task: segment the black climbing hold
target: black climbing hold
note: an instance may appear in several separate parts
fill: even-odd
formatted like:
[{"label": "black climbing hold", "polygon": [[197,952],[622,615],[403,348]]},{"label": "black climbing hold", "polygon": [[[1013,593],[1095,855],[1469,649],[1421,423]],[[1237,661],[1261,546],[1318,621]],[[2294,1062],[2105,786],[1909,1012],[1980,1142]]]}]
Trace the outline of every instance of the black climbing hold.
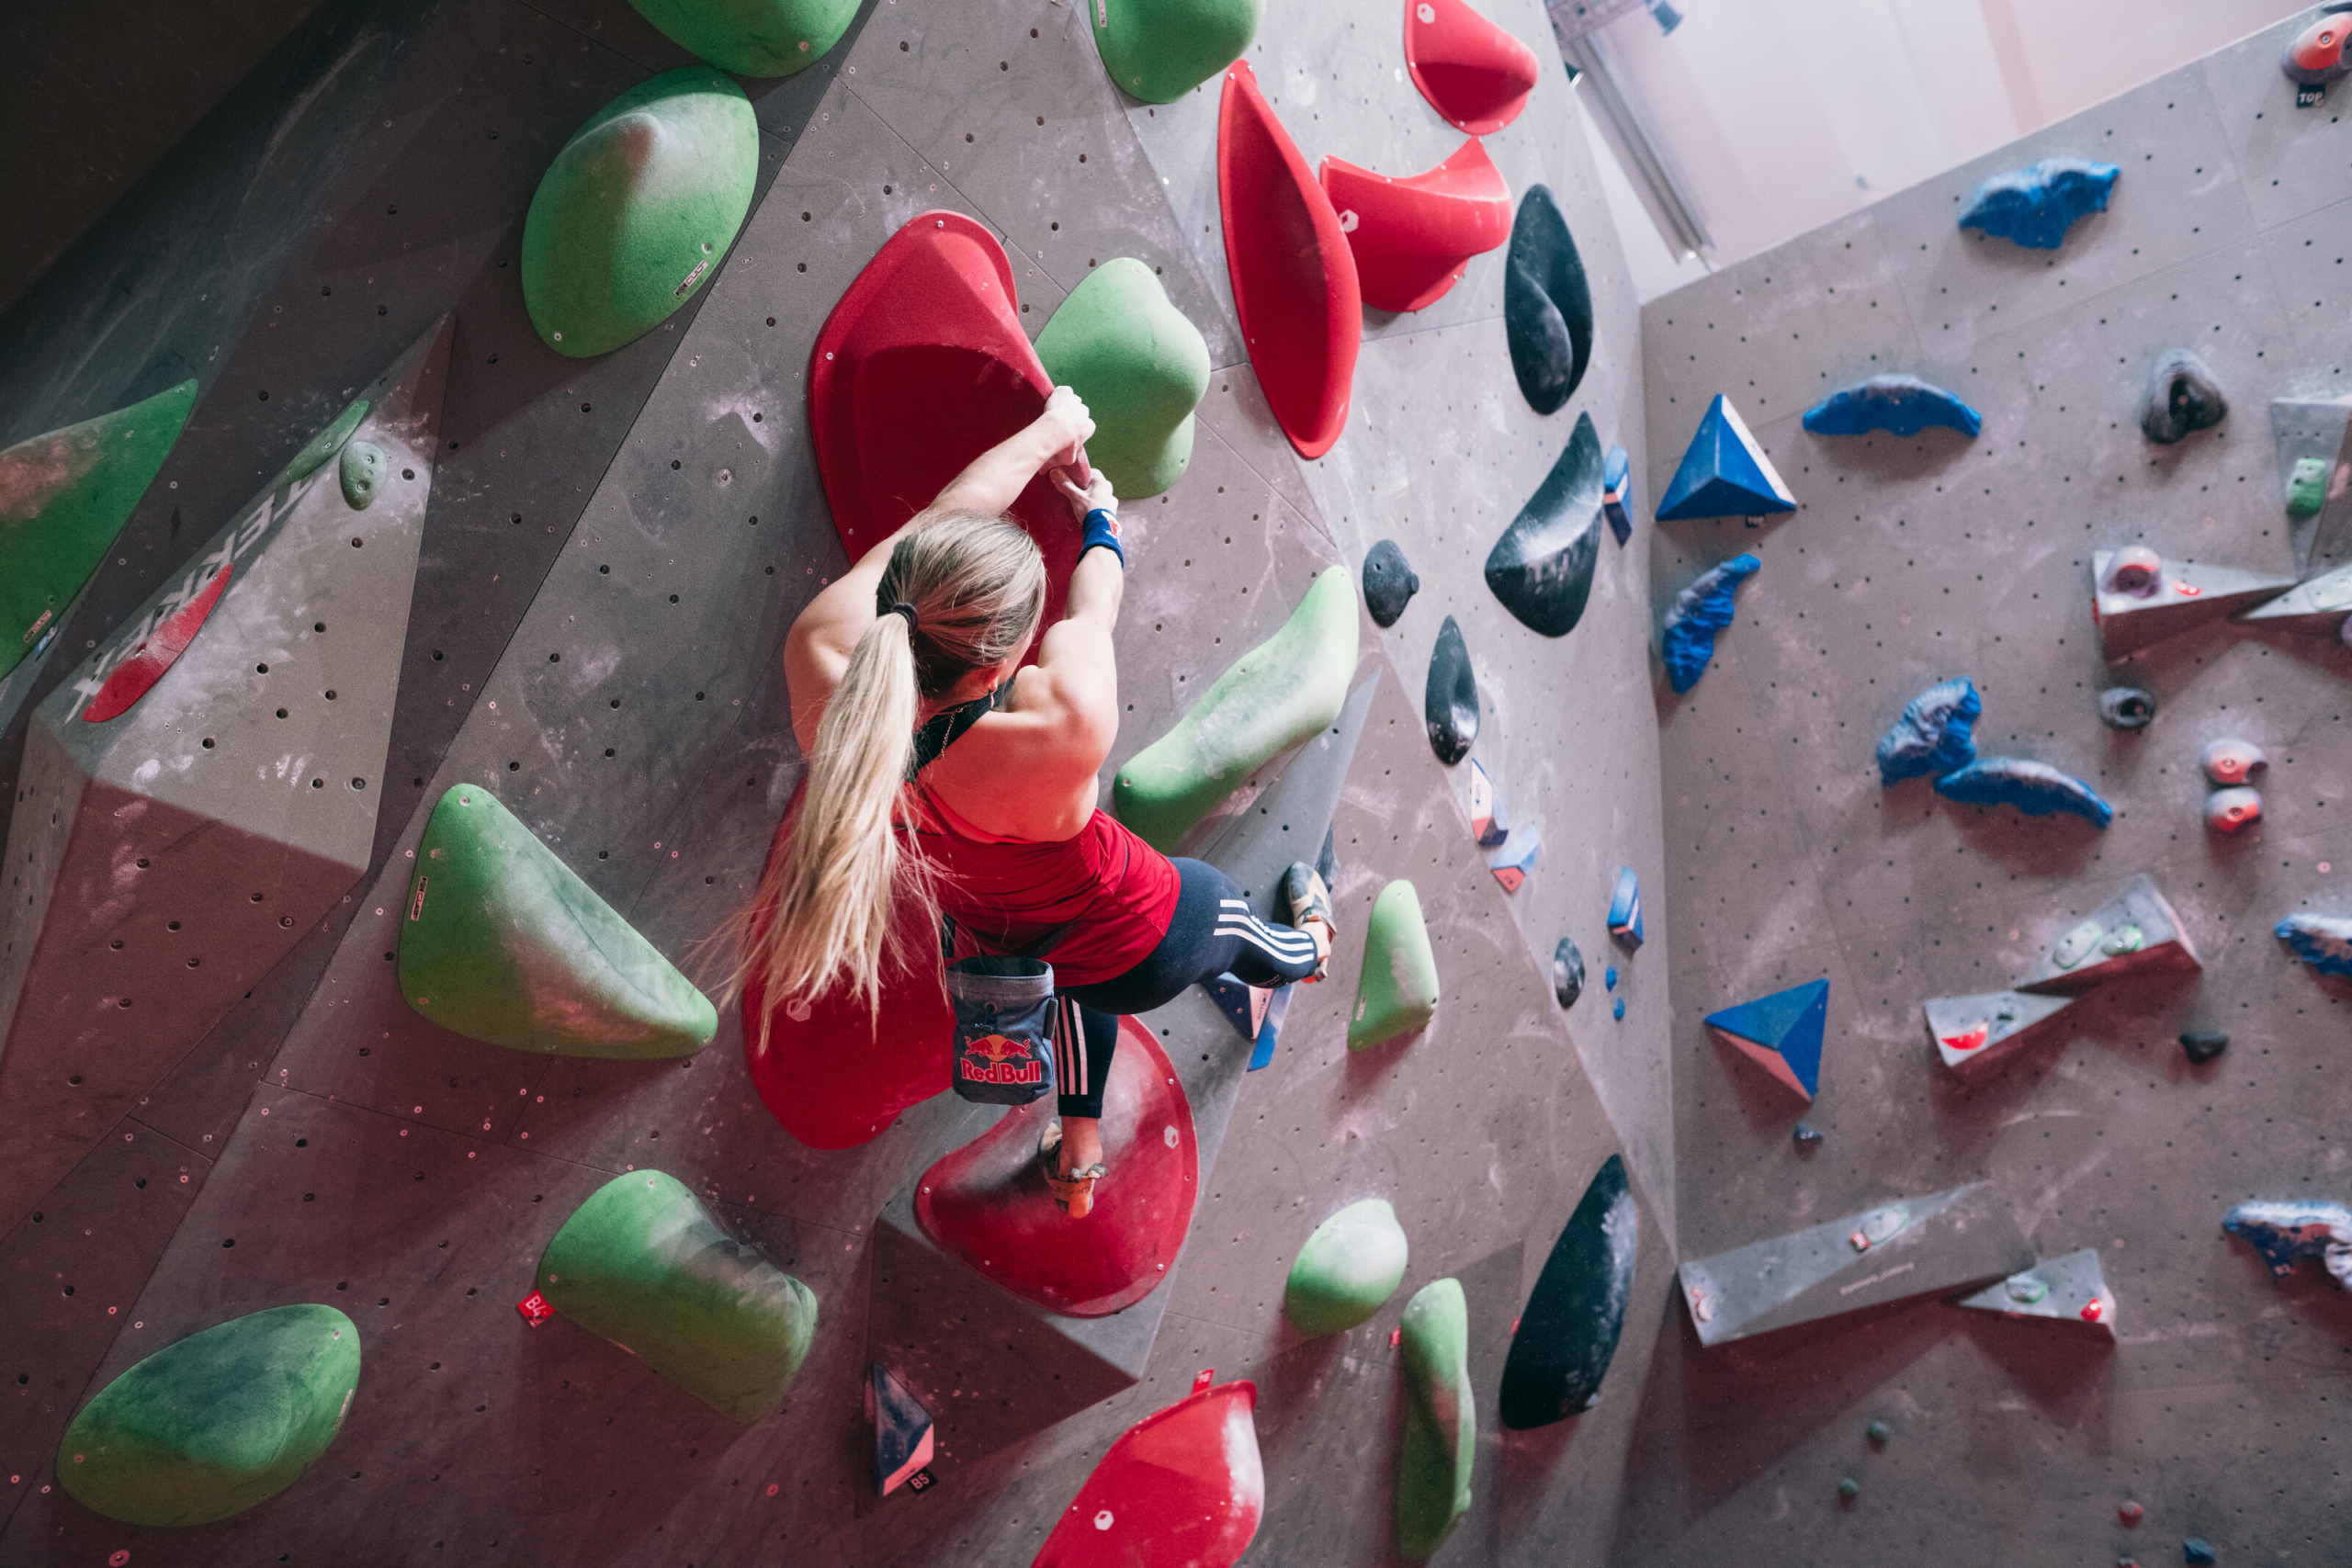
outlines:
[{"label": "black climbing hold", "polygon": [[1585,965],[1582,954],[1571,938],[1564,936],[1556,946],[1553,964],[1553,980],[1556,999],[1563,1009],[1572,1007],[1579,998],[1585,982]]},{"label": "black climbing hold", "polygon": [[1566,448],[1540,486],[1497,540],[1485,563],[1486,582],[1498,598],[1525,626],[1549,637],[1562,637],[1576,626],[1586,607],[1595,570],[1601,531],[1602,449],[1589,414],[1580,414]]},{"label": "black climbing hold", "polygon": [[2225,1051],[2229,1043],[2229,1036],[2222,1032],[2199,1030],[2184,1032],[2177,1038],[2190,1063],[2201,1065],[2211,1062]]},{"label": "black climbing hold", "polygon": [[1551,1251],[1513,1335],[1502,1374],[1498,1413],[1504,1426],[1517,1430],[1545,1426],[1583,1411],[1595,1403],[1617,1348],[1630,1300],[1637,1258],[1638,1221],[1622,1155],[1611,1155],[1603,1162]]},{"label": "black climbing hold", "polygon": [[1382,539],[1367,553],[1362,575],[1365,603],[1375,623],[1385,629],[1396,623],[1420,585],[1400,547],[1392,540]]},{"label": "black climbing hold", "polygon": [[1507,254],[1504,308],[1507,342],[1516,378],[1526,400],[1539,413],[1551,414],[1566,403],[1585,374],[1590,353],[1594,321],[1590,292],[1579,254],[1568,228],[1547,187],[1540,184],[1531,186],[1519,206]]},{"label": "black climbing hold", "polygon": [[2099,696],[2099,713],[2102,722],[2112,728],[2129,731],[2142,728],[2151,722],[2157,710],[2157,703],[2154,694],[2140,688],[2116,687],[2102,692]]},{"label": "black climbing hold", "polygon": [[2189,1538],[2183,1542],[2184,1561],[2189,1564],[2214,1564],[2217,1561],[2217,1554],[2211,1545],[2200,1538]]},{"label": "black climbing hold", "polygon": [[1883,1446],[1887,1443],[1891,1436],[1891,1429],[1886,1422],[1881,1420],[1873,1419],[1866,1425],[1865,1435],[1874,1446]]},{"label": "black climbing hold", "polygon": [[2179,442],[2191,433],[2221,423],[2229,412],[2226,399],[2205,364],[2192,353],[2176,349],[2164,355],[2156,365],[2143,408],[2141,428],[2151,442],[2167,445]]},{"label": "black climbing hold", "polygon": [[1792,1130],[1792,1141],[1804,1151],[1809,1152],[1823,1142],[1823,1134],[1807,1121],[1800,1120]]},{"label": "black climbing hold", "polygon": [[1448,615],[1442,625],[1431,657],[1425,693],[1425,720],[1432,749],[1441,761],[1453,766],[1467,756],[1479,727],[1479,699],[1469,651],[1455,619]]}]

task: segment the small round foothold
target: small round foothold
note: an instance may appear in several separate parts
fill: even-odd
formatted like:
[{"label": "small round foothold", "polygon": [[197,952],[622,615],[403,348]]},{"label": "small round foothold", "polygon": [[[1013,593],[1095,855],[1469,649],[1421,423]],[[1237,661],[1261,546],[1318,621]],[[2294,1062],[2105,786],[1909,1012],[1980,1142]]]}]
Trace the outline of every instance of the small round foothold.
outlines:
[{"label": "small round foothold", "polygon": [[1808,1122],[1800,1120],[1792,1130],[1792,1141],[1802,1149],[1809,1149],[1819,1145],[1823,1140],[1823,1134]]},{"label": "small round foothold", "polygon": [[2236,785],[2245,784],[2253,773],[2267,768],[2267,757],[2260,748],[2242,739],[2225,738],[2213,740],[2203,750],[2199,761],[2210,780],[2216,785]]},{"label": "small round foothold", "polygon": [[2227,1049],[2230,1038],[2225,1032],[2200,1030],[2183,1032],[2177,1039],[2191,1064],[2201,1065],[2211,1062]]},{"label": "small round foothold", "polygon": [[1865,1429],[1867,1438],[1874,1445],[1884,1445],[1891,1438],[1891,1428],[1884,1421],[1874,1419],[1868,1424]]},{"label": "small round foothold", "polygon": [[1854,1478],[1849,1476],[1841,1479],[1838,1484],[1838,1491],[1842,1500],[1850,1502],[1858,1496],[1860,1490],[1859,1482]]},{"label": "small round foothold", "polygon": [[1623,1021],[1626,1013],[1626,1006],[1623,998],[1619,998],[1613,1002],[1612,1013],[1614,1020]]},{"label": "small round foothold", "polygon": [[2158,709],[2154,694],[2141,688],[2118,687],[2103,691],[2099,696],[2099,715],[2103,723],[2114,729],[2131,731],[2144,728],[2152,720]]},{"label": "small round foothold", "polygon": [[2118,1508],[2119,1522],[2128,1527],[2136,1527],[2144,1516],[2144,1507],[2135,1501],[2124,1501]]},{"label": "small round foothold", "polygon": [[2107,592],[2147,598],[2162,588],[2163,560],[2155,550],[2144,545],[2132,545],[2117,551],[2109,565],[2104,587]]},{"label": "small round foothold", "polygon": [[2210,829],[2221,833],[2234,833],[2258,821],[2262,814],[2262,797],[2257,790],[2242,786],[2217,790],[2209,797],[2206,807],[2206,820]]}]

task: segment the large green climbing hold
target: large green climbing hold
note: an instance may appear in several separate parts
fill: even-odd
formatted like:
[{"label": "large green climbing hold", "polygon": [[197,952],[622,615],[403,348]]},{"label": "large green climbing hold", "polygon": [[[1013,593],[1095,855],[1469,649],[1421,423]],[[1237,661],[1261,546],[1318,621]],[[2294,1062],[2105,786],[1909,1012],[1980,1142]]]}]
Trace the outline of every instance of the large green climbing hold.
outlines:
[{"label": "large green climbing hold", "polygon": [[1347,1034],[1351,1050],[1380,1044],[1424,1027],[1433,1016],[1440,996],[1437,966],[1415,887],[1402,879],[1388,883],[1378,895],[1366,925],[1365,947],[1356,1001]]},{"label": "large green climbing hold", "polygon": [[1264,12],[1264,0],[1093,0],[1089,8],[1100,56],[1115,85],[1130,96],[1153,105],[1170,103],[1219,73],[1241,56],[1254,38]]},{"label": "large green climbing hold", "polygon": [[140,1526],[198,1525],[221,1520],[248,1510],[291,1484],[333,1442],[356,1391],[362,1356],[356,1325],[332,1306],[307,1303],[273,1308],[220,1323],[150,1355],[117,1378],[74,1416],[57,1451],[57,1479],[76,1500],[107,1517]]},{"label": "large green climbing hold", "polygon": [[397,972],[403,997],[419,1014],[468,1037],[518,1050],[606,1058],[657,1058],[690,1055],[707,1045],[718,1027],[715,1008],[704,995],[483,787],[460,784],[445,792],[426,825],[400,926]]},{"label": "large green climbing hold", "polygon": [[20,442],[0,453],[0,677],[13,671],[57,625],[103,558],[172,449],[194,405],[198,384],[193,378],[129,407]]},{"label": "large green climbing hold", "polygon": [[696,65],[659,75],[613,99],[583,124],[550,164],[529,205],[520,252],[522,289],[533,323],[551,347],[571,357],[594,356],[619,347],[662,323],[708,279],[745,220],[754,190],[759,156],[757,122],[744,92],[718,70]]},{"label": "large green climbing hold", "polygon": [[1400,1329],[1407,1404],[1396,1489],[1396,1550],[1401,1557],[1422,1561],[1434,1554],[1471,1504],[1476,1443],[1475,1395],[1469,1377],[1466,1301],[1460,1281],[1445,1278],[1424,1287],[1408,1303]]},{"label": "large green climbing hold", "polygon": [[1288,1277],[1283,1303],[1285,1314],[1301,1333],[1317,1336],[1343,1332],[1369,1319],[1390,1298],[1402,1281],[1408,1261],[1408,1243],[1388,1201],[1367,1198],[1342,1208],[1317,1226],[1303,1246]]},{"label": "large green climbing hold", "polygon": [[838,42],[859,9],[858,0],[630,0],[637,10],[670,40],[724,71],[752,77],[780,77],[794,74],[812,64]]},{"label": "large green climbing hold", "polygon": [[1358,618],[1354,591],[1347,569],[1334,565],[1320,574],[1282,628],[1231,666],[1167,733],[1130,759],[1114,779],[1114,804],[1121,821],[1162,852],[1171,852],[1190,831],[1264,761],[1336,722],[1358,659]]},{"label": "large green climbing hold", "polygon": [[1208,350],[1198,329],[1171,302],[1150,266],[1132,257],[1116,257],[1087,275],[1058,307],[1035,341],[1038,357],[1054,382],[1070,386],[1083,398],[1098,427],[1086,446],[1091,465],[1106,474],[1121,499],[1136,499],[1159,494],[1182,479],[1195,438],[1193,410],[1204,393],[1212,367]]},{"label": "large green climbing hold", "polygon": [[558,1312],[643,1360],[652,1371],[738,1423],[749,1425],[776,1411],[807,1357],[819,1314],[808,1288],[722,1231],[686,1186],[664,1172],[635,1170],[616,1178],[598,1190],[567,1220],[541,1254],[537,1289]]}]

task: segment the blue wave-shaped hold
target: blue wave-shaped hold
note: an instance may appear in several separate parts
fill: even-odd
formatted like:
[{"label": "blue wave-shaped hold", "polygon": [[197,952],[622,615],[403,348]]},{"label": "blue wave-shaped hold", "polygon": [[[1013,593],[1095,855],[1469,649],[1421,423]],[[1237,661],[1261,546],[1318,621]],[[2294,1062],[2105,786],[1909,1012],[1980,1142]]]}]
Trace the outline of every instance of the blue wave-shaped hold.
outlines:
[{"label": "blue wave-shaped hold", "polygon": [[1975,760],[1972,724],[1982,712],[1981,699],[1967,677],[1953,677],[1932,686],[1913,699],[1878,744],[1876,755],[1883,784],[1890,786],[1909,777],[1950,774]]},{"label": "blue wave-shaped hold", "polygon": [[1695,685],[1712,660],[1715,634],[1734,623],[1736,590],[1742,581],[1760,569],[1759,559],[1745,553],[1709,570],[1679,593],[1666,618],[1660,649],[1673,691],[1685,694]]},{"label": "blue wave-shaped hold", "polygon": [[2029,248],[2057,249],[2075,220],[2105,209],[2113,185],[2120,173],[2118,166],[2074,158],[2044,159],[2024,169],[1989,178],[1978,189],[1969,209],[1959,219],[1960,228],[1974,228]]},{"label": "blue wave-shaped hold", "polygon": [[1934,788],[1939,794],[1957,802],[1981,806],[2011,806],[2028,816],[2042,816],[2059,812],[2074,813],[2103,829],[2112,822],[2113,808],[2087,784],[2044,763],[2014,758],[1984,758],[1936,781]]},{"label": "blue wave-shaped hold", "polygon": [[1880,429],[1899,436],[1911,436],[1930,426],[1948,427],[1973,438],[1981,434],[1982,415],[1957,395],[1908,374],[1883,374],[1838,390],[1807,412],[1802,420],[1805,430],[1819,434],[1856,435]]},{"label": "blue wave-shaped hold", "polygon": [[2225,1231],[2253,1245],[2276,1275],[2291,1274],[2299,1258],[2324,1255],[2331,1243],[2352,1244],[2352,1210],[2336,1201],[2256,1201],[2241,1203],[2229,1210],[2222,1223]]},{"label": "blue wave-shaped hold", "polygon": [[2275,936],[2289,944],[2298,957],[2322,975],[2352,976],[2352,918],[2297,914],[2281,920],[2275,929]]}]

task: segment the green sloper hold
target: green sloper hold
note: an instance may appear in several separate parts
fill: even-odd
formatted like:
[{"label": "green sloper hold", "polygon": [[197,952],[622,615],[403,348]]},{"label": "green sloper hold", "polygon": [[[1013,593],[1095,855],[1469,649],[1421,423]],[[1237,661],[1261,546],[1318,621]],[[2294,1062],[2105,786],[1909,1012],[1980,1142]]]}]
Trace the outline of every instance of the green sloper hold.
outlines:
[{"label": "green sloper hold", "polygon": [[53,627],[102,560],[171,450],[194,406],[198,383],[193,378],[129,407],[20,442],[0,453],[0,677],[13,671]]},{"label": "green sloper hold", "polygon": [[371,405],[369,399],[360,398],[349,404],[330,425],[317,433],[288,462],[271,488],[296,483],[309,477],[331,458],[334,457],[366,417]]},{"label": "green sloper hold", "polygon": [[356,1391],[362,1356],[356,1325],[332,1306],[307,1303],[274,1308],[230,1320],[180,1340],[141,1361],[112,1382],[74,1418],[59,1448],[56,1469],[60,1483],[78,1502],[108,1517],[140,1526],[198,1525],[221,1520],[250,1509],[291,1484],[333,1442]]},{"label": "green sloper hold", "polygon": [[1285,623],[1272,637],[1237,660],[1168,732],[1128,761],[1114,779],[1114,806],[1121,821],[1162,852],[1172,852],[1188,832],[1266,761],[1333,723],[1341,710],[1358,656],[1358,618],[1353,587],[1346,568],[1334,565],[1320,574]]},{"label": "green sloper hold", "polygon": [[1302,1333],[1316,1336],[1344,1332],[1374,1315],[1401,1284],[1408,1261],[1408,1243],[1388,1201],[1368,1198],[1342,1208],[1317,1226],[1302,1247],[1289,1275],[1283,1303],[1285,1314]]},{"label": "green sloper hold", "polygon": [[1241,55],[1254,38],[1264,11],[1264,0],[1091,0],[1088,6],[1100,55],[1111,78],[1127,95],[1148,104],[1170,103],[1222,72]]},{"label": "green sloper hold", "polygon": [[1172,305],[1150,266],[1134,258],[1118,256],[1087,275],[1057,310],[1036,339],[1037,356],[1055,383],[1071,386],[1086,402],[1098,426],[1086,449],[1091,465],[1107,474],[1121,499],[1138,499],[1161,493],[1181,479],[1189,462],[1194,434],[1193,410],[1205,391],[1212,363],[1200,331]]},{"label": "green sloper hold", "polygon": [[714,1005],[484,788],[460,784],[444,793],[426,826],[400,927],[397,971],[403,997],[414,1010],[457,1033],[513,1049],[604,1058],[656,1058],[692,1055],[708,1043],[718,1027]]},{"label": "green sloper hold", "polygon": [[1378,895],[1366,925],[1365,948],[1355,1006],[1347,1032],[1351,1050],[1380,1044],[1424,1027],[1433,1016],[1440,996],[1437,967],[1415,887],[1402,879],[1388,883]]},{"label": "green sloper hold", "polygon": [[353,442],[344,447],[339,459],[339,484],[346,502],[356,509],[365,510],[372,504],[384,476],[386,458],[381,449],[369,442]]},{"label": "green sloper hold", "polygon": [[739,1424],[749,1425],[776,1411],[808,1352],[818,1316],[817,1300],[806,1286],[722,1231],[686,1187],[664,1172],[638,1170],[615,1178],[582,1203],[552,1238],[540,1258],[537,1288],[559,1312],[641,1359],[654,1371]]},{"label": "green sloper hold", "polygon": [[630,0],[639,13],[673,42],[725,71],[753,77],[780,77],[794,74],[812,64],[837,43],[856,14],[859,0]]},{"label": "green sloper hold", "polygon": [[759,156],[756,118],[743,92],[718,70],[697,65],[658,75],[613,99],[585,122],[550,164],[529,205],[520,252],[522,289],[534,325],[552,348],[571,357],[594,356],[621,346],[660,324],[709,279],[744,220],[753,194]]},{"label": "green sloper hold", "polygon": [[1396,1549],[1400,1556],[1419,1561],[1432,1556],[1470,1506],[1476,1447],[1475,1395],[1469,1377],[1466,1301],[1459,1281],[1444,1278],[1423,1288],[1407,1303],[1400,1330],[1407,1404],[1396,1488]]}]

